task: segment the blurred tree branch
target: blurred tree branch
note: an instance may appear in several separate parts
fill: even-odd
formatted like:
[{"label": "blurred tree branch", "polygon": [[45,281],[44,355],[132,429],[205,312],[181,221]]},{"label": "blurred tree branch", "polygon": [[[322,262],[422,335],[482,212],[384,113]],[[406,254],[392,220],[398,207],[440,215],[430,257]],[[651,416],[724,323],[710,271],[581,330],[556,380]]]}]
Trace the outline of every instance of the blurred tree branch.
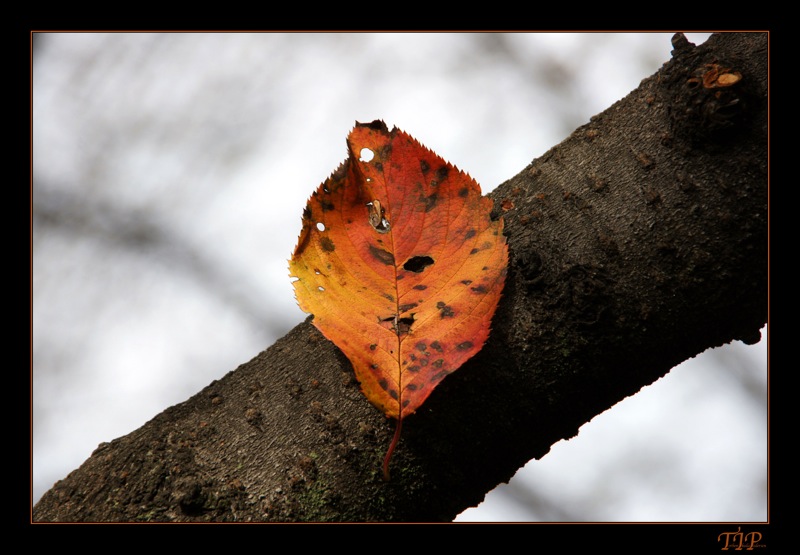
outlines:
[{"label": "blurred tree branch", "polygon": [[767,37],[765,33],[716,34],[696,49],[680,34],[673,39],[673,58],[627,97],[596,117],[490,194],[505,219],[511,260],[505,292],[484,350],[439,386],[422,409],[407,421],[388,484],[380,479],[380,463],[394,429],[360,394],[348,361],[306,320],[264,352],[181,404],[171,407],[131,434],[101,445],[84,464],[46,493],[32,511],[35,521],[449,521],[529,461],[545,455],[555,442],[575,435],[582,424],[701,351],[738,339],[755,343],[767,317]]},{"label": "blurred tree branch", "polygon": [[252,293],[255,287],[248,288],[242,281],[248,278],[247,272],[237,272],[205,253],[168,225],[164,218],[144,210],[133,210],[82,195],[65,193],[56,188],[39,183],[33,199],[32,214],[35,230],[55,229],[60,234],[99,242],[109,251],[147,256],[150,260],[168,266],[171,272],[182,272],[228,306],[233,307],[250,326],[275,337],[280,336],[286,328],[270,311],[268,304]]}]

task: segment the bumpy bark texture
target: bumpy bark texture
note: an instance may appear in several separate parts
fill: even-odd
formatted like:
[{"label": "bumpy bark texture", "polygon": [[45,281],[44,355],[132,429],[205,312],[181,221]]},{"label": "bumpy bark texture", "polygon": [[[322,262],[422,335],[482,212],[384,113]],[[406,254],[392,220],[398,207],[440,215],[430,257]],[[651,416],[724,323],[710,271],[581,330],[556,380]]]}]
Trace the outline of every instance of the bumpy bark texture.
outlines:
[{"label": "bumpy bark texture", "polygon": [[457,372],[444,380],[418,413],[407,419],[388,483],[380,478],[381,461],[394,428],[360,393],[348,360],[307,321],[268,349],[180,405],[173,406],[131,434],[101,445],[82,466],[54,486],[33,509],[34,521],[449,521],[530,460],[544,456],[555,442],[575,435],[582,424],[703,350],[735,340],[756,342],[767,317],[767,60],[768,36],[764,33],[716,34],[698,48],[676,35],[672,59],[624,99],[608,108],[491,194],[498,214],[503,213],[510,252],[509,275],[486,347]]}]

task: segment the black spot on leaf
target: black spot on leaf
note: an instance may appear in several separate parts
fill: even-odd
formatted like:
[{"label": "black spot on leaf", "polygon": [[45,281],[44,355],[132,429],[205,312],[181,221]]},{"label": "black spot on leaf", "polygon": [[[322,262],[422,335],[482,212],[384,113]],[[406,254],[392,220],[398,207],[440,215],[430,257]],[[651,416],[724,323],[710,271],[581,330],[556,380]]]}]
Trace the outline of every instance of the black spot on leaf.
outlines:
[{"label": "black spot on leaf", "polygon": [[425,213],[430,212],[434,208],[438,201],[438,195],[435,193],[427,197],[423,196],[419,197],[419,201],[423,204]]},{"label": "black spot on leaf", "polygon": [[381,131],[384,133],[388,133],[388,128],[383,120],[376,119],[371,122],[365,123],[357,123],[357,126],[375,130],[377,131]]},{"label": "black spot on leaf", "polygon": [[386,265],[394,265],[395,262],[393,254],[385,250],[370,244],[369,248],[370,254],[377,260],[382,263]]},{"label": "black spot on leaf", "polygon": [[322,237],[320,240],[320,245],[323,251],[329,253],[335,251],[335,246],[333,242],[330,238],[326,237]]},{"label": "black spot on leaf", "polygon": [[438,301],[436,306],[440,311],[440,316],[442,319],[448,317],[454,317],[454,312],[450,306],[446,305],[443,301]]},{"label": "black spot on leaf", "polygon": [[426,268],[434,263],[433,257],[425,256],[414,256],[409,259],[404,263],[403,268],[407,271],[415,272],[416,273],[420,273]]}]

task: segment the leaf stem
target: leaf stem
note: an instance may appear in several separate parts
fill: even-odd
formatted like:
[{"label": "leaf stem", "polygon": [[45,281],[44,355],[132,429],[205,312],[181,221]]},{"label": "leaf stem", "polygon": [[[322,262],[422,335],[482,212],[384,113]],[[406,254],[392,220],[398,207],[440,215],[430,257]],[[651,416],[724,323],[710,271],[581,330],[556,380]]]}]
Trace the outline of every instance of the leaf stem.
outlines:
[{"label": "leaf stem", "polygon": [[383,464],[383,477],[384,481],[390,481],[389,467],[389,463],[392,456],[394,450],[399,441],[402,425],[402,417],[397,422],[395,433],[392,441],[387,451]]}]

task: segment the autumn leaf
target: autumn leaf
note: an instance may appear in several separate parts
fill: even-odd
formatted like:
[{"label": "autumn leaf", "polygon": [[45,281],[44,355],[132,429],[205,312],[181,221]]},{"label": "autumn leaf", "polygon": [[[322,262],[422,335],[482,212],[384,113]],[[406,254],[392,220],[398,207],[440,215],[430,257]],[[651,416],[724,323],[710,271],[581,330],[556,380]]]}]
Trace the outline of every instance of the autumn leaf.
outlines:
[{"label": "autumn leaf", "polygon": [[385,473],[404,418],[417,410],[443,378],[457,369],[484,346],[505,280],[507,257],[502,218],[491,219],[492,201],[482,196],[479,184],[395,127],[391,132],[382,121],[356,125],[348,137],[349,158],[313,193],[304,211],[300,239],[289,264],[299,308],[314,315],[313,324],[350,359],[364,395],[381,411],[398,421],[397,432],[384,464]]}]

